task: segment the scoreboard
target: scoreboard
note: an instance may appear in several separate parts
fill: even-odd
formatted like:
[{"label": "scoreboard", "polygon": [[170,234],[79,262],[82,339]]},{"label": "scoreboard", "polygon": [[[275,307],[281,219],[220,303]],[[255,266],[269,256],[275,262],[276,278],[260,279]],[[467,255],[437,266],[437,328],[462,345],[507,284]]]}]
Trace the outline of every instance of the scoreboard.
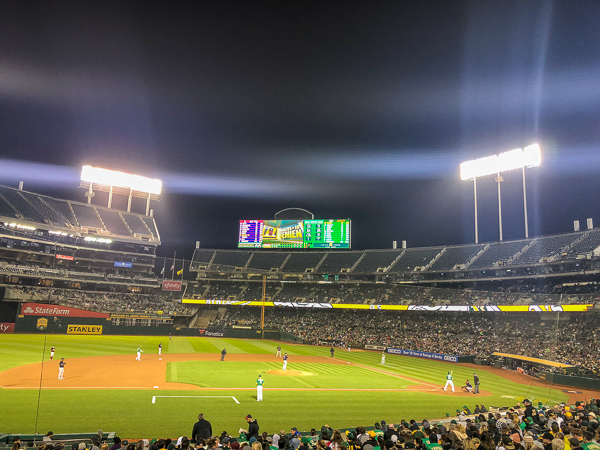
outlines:
[{"label": "scoreboard", "polygon": [[351,239],[350,234],[351,227],[349,219],[340,219],[336,220],[241,220],[239,224],[239,231],[238,248],[350,248]]}]

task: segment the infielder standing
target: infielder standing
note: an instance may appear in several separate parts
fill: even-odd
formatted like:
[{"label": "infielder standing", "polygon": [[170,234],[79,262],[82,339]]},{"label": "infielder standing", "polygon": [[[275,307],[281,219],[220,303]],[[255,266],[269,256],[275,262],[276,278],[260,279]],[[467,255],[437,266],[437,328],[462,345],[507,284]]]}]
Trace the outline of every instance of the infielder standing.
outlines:
[{"label": "infielder standing", "polygon": [[453,371],[449,371],[447,375],[446,376],[446,383],[444,389],[445,392],[448,385],[450,385],[452,389],[452,392],[456,392],[455,391],[453,380],[453,376],[452,375]]},{"label": "infielder standing", "polygon": [[50,353],[50,360],[54,360],[53,359],[55,352],[55,348],[54,344],[51,348]]},{"label": "infielder standing", "polygon": [[137,355],[136,359],[137,361],[141,361],[141,353],[144,351],[140,348],[142,347],[140,345],[137,349]]},{"label": "infielder standing", "polygon": [[263,401],[263,391],[264,379],[262,379],[261,375],[259,375],[257,380],[256,381],[257,397],[257,401]]},{"label": "infielder standing", "polygon": [[158,355],[161,356],[162,352],[162,343],[159,343],[158,350]]},{"label": "infielder standing", "polygon": [[278,346],[277,348],[276,357],[281,357],[281,346]]},{"label": "infielder standing", "polygon": [[60,380],[64,380],[64,370],[66,363],[64,360],[64,358],[61,358],[60,362],[59,360],[59,366],[58,379]]},{"label": "infielder standing", "polygon": [[283,370],[286,370],[288,360],[288,356],[286,352],[283,357]]},{"label": "infielder standing", "polygon": [[381,357],[381,364],[385,364],[385,359],[386,357],[385,352],[382,352]]}]

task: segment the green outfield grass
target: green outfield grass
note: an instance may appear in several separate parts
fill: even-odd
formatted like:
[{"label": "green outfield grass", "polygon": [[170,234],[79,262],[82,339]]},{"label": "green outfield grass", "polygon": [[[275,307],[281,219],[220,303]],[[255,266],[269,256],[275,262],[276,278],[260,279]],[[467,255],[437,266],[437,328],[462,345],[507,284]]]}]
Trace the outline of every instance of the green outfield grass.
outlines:
[{"label": "green outfield grass", "polygon": [[[0,371],[48,359],[50,346],[56,345],[56,357],[74,358],[101,355],[134,354],[138,345],[142,345],[146,356],[155,352],[159,343],[163,344],[163,353],[215,353],[215,361],[189,361],[169,363],[165,375],[165,380],[215,388],[253,388],[259,372],[266,381],[263,402],[256,402],[254,389],[200,390],[82,390],[44,389],[38,397],[38,390],[0,389],[0,432],[34,433],[39,399],[38,432],[94,432],[99,428],[129,438],[174,437],[190,434],[198,412],[203,412],[212,423],[214,433],[226,430],[233,434],[245,426],[244,415],[251,414],[257,418],[262,431],[271,433],[294,426],[302,430],[321,427],[324,423],[341,428],[363,425],[369,426],[384,419],[389,423],[407,419],[440,418],[466,404],[471,408],[482,400],[487,406],[512,406],[521,396],[557,403],[568,399],[560,390],[518,384],[480,370],[482,389],[494,393],[487,397],[455,397],[414,391],[337,391],[269,390],[269,388],[382,389],[405,389],[411,382],[372,370],[376,369],[442,386],[446,372],[453,369],[457,388],[472,375],[472,369],[448,363],[387,354],[385,366],[380,365],[380,352],[336,351],[336,358],[365,366],[295,363],[294,355],[329,356],[329,348],[298,345],[280,344],[290,356],[289,369],[312,373],[303,377],[268,375],[267,370],[281,369],[280,362],[262,362],[218,361],[218,352],[225,347],[229,354],[240,353],[274,355],[278,343],[270,341],[187,337],[162,338],[154,337],[49,335],[46,341],[46,351],[44,355],[44,335],[0,335]],[[89,370],[118,371],[119,367],[94,367]]]}]

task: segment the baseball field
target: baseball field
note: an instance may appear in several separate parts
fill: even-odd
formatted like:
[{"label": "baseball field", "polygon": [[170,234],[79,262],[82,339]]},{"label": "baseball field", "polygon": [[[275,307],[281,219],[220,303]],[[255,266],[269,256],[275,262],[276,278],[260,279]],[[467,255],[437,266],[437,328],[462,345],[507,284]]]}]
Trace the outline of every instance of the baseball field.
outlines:
[{"label": "baseball field", "polygon": [[[383,419],[390,423],[406,419],[440,418],[466,405],[472,409],[477,402],[489,406],[511,406],[524,398],[551,404],[575,399],[562,388],[550,386],[526,376],[497,369],[386,354],[386,364],[381,364],[381,352],[336,350],[334,359],[330,357],[329,348],[267,341],[194,337],[159,337],[7,334],[0,337],[0,432],[17,433],[44,433],[51,430],[57,433],[94,432],[100,428],[126,438],[176,437],[189,434],[199,412],[203,412],[217,434],[226,429],[231,435],[247,425],[244,418],[248,413],[258,420],[261,430],[272,433],[295,426],[300,430],[318,429],[326,423],[335,428],[370,426]],[[472,380],[474,370],[480,375],[482,393],[473,396],[460,389],[466,379]],[[264,402],[256,402],[255,381],[259,374],[264,378]],[[457,392],[444,392],[445,374],[452,369]],[[287,370],[282,370],[282,359],[275,356],[278,344],[289,357]],[[64,380],[58,380],[58,365],[61,358],[66,361]],[[142,348],[141,362],[135,360],[137,346]],[[51,346],[57,347],[54,361],[49,360]],[[222,348],[228,349],[225,361],[220,361]],[[158,344],[162,342],[162,356],[158,355]]]}]

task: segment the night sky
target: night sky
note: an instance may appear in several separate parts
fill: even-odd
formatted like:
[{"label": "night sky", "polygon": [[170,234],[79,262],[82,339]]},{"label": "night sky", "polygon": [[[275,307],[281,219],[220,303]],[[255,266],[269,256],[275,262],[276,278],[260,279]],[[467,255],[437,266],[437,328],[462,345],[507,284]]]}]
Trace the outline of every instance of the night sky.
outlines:
[{"label": "night sky", "polygon": [[[77,189],[81,165],[88,164],[163,179],[165,193],[153,208],[163,243],[159,254],[190,257],[197,239],[205,248],[236,248],[239,219],[270,219],[282,208],[299,207],[312,211],[316,218],[351,218],[354,249],[390,248],[393,240],[407,240],[409,247],[474,242],[472,183],[459,181],[459,162],[539,143],[543,152],[542,166],[527,170],[530,236],[572,231],[573,221],[591,218],[600,226],[600,2],[503,1],[277,2],[155,2],[7,1],[0,4],[0,184],[16,187],[21,179],[27,190],[85,202],[82,190]],[[521,172],[506,173],[502,193],[505,240],[524,237]],[[498,241],[497,188],[492,176],[478,181],[480,241]]]}]

